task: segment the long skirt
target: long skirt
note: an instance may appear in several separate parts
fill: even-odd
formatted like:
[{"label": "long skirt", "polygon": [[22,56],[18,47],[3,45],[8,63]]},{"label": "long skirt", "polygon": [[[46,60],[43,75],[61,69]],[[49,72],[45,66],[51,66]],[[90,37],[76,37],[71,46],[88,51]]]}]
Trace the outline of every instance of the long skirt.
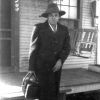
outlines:
[{"label": "long skirt", "polygon": [[58,100],[59,91],[60,79],[61,73],[61,69],[55,72],[54,73],[52,69],[54,65],[49,63],[50,64],[45,64],[47,63],[43,64],[42,70],[41,68],[36,71],[37,76],[40,82],[40,89],[41,87],[40,92],[40,99],[38,100]]}]

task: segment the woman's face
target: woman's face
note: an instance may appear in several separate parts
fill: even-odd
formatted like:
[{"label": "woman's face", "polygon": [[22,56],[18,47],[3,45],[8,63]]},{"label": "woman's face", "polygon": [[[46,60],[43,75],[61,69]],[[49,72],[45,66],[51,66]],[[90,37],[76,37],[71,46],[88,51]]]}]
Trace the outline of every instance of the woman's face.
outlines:
[{"label": "woman's face", "polygon": [[56,25],[59,19],[59,13],[52,13],[48,15],[48,22],[52,25]]}]

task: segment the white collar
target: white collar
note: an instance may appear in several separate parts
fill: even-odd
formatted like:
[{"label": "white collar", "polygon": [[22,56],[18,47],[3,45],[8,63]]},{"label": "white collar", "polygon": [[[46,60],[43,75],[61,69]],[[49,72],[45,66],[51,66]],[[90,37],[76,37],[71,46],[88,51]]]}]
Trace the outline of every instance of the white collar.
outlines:
[{"label": "white collar", "polygon": [[[53,32],[55,32],[55,31],[51,24],[49,22],[49,25]],[[57,30],[57,24],[56,26],[56,32]]]}]

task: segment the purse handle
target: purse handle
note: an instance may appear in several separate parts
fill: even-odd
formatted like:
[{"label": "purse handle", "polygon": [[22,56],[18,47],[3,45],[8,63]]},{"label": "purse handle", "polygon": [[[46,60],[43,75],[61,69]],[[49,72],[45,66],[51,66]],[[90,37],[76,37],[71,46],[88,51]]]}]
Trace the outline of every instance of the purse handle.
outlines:
[{"label": "purse handle", "polygon": [[23,85],[25,81],[29,79],[30,79],[30,78],[33,74],[35,78],[38,82],[38,79],[34,71],[29,71],[25,76],[23,79]]},{"label": "purse handle", "polygon": [[23,83],[27,78],[30,78],[32,73],[28,72],[23,79]]}]

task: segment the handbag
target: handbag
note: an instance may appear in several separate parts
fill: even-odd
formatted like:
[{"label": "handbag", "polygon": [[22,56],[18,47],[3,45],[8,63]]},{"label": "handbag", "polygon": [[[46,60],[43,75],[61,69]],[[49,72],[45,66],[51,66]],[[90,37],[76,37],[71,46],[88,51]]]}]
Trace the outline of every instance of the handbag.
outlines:
[{"label": "handbag", "polygon": [[39,99],[40,89],[40,85],[35,73],[36,72],[30,72],[32,73],[28,72],[23,79],[22,84],[22,90],[24,94],[24,97],[27,99]]}]

